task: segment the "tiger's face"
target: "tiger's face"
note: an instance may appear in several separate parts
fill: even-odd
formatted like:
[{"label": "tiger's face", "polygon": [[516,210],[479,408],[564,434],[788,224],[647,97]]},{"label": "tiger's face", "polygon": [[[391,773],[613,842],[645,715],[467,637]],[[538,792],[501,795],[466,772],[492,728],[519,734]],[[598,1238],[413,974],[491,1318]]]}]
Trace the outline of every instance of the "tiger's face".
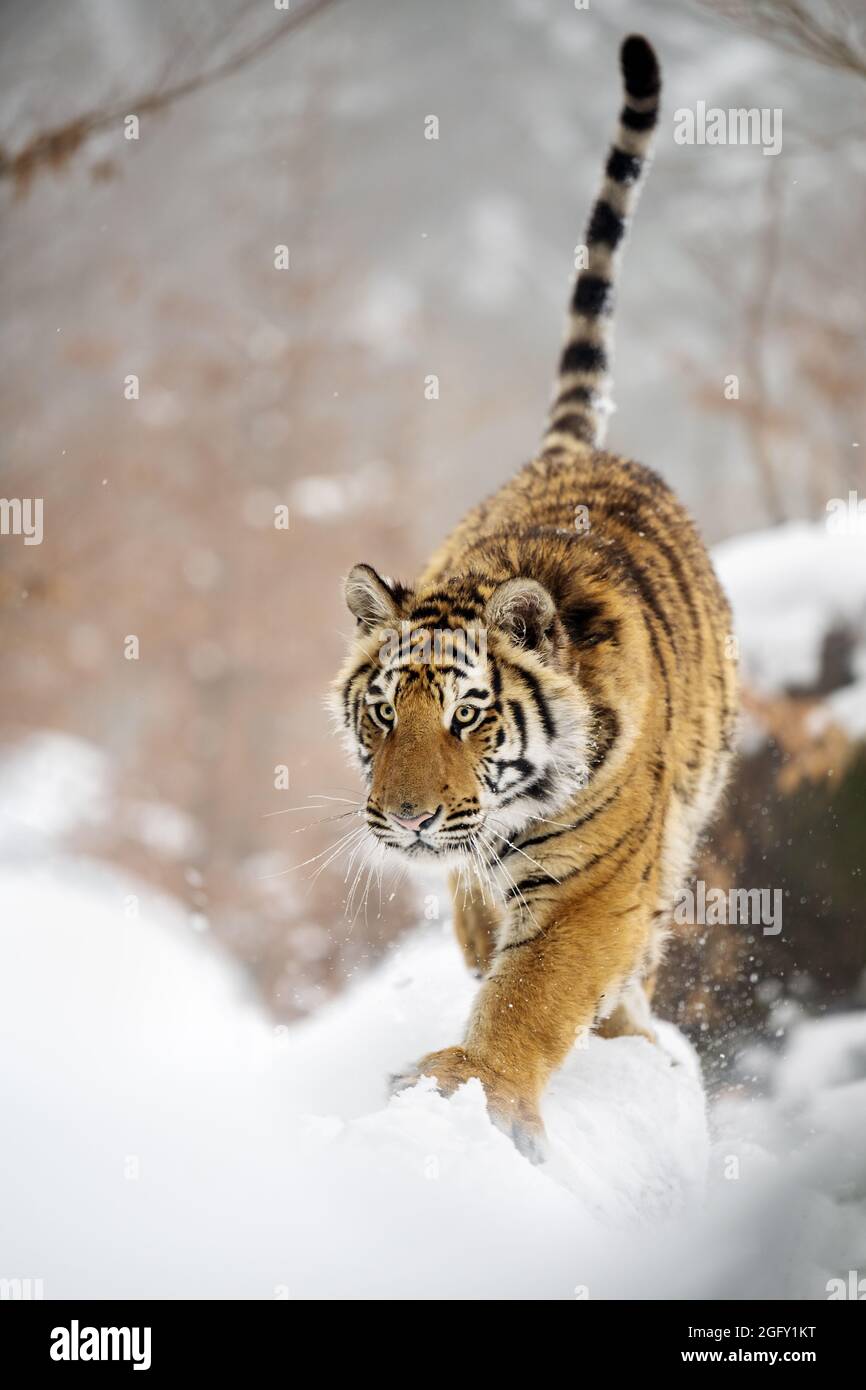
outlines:
[{"label": "tiger's face", "polygon": [[588,770],[590,709],[576,682],[563,669],[565,642],[550,594],[533,579],[513,579],[499,585],[465,580],[415,592],[385,580],[364,564],[350,571],[345,598],[359,626],[346,663],[332,691],[331,704],[367,784],[366,821],[371,834],[385,846],[415,860],[459,860],[564,807],[584,781]]}]

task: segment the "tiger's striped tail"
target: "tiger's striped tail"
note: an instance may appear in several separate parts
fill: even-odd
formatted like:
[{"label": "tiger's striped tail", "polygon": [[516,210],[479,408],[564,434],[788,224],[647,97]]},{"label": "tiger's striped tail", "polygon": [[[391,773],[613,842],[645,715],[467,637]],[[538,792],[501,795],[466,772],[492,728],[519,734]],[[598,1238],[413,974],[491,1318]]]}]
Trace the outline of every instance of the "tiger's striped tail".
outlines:
[{"label": "tiger's striped tail", "polygon": [[657,123],[661,83],[658,61],[652,48],[643,36],[632,35],[624,40],[620,55],[625,97],[616,138],[609,155],[600,192],[590,218],[586,234],[587,264],[577,275],[573,290],[567,332],[547,427],[542,446],[542,454],[573,448],[576,442],[600,448],[606,433],[609,404],[613,290],[621,246],[638,198]]}]

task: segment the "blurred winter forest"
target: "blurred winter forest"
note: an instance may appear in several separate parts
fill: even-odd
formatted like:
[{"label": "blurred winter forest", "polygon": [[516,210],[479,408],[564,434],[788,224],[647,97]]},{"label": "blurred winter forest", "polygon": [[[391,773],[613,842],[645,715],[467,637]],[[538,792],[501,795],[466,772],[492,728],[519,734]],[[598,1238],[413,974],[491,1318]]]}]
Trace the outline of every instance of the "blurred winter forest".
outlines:
[{"label": "blurred winter forest", "polygon": [[[83,852],[118,863],[185,902],[192,929],[209,929],[246,963],[278,1017],[307,1013],[425,912],[419,887],[372,889],[367,912],[346,920],[345,861],[310,860],[338,838],[340,812],[360,793],[322,706],[351,625],[341,600],[340,577],[359,559],[407,579],[465,509],[532,454],[548,397],[571,270],[619,103],[616,50],[624,32],[646,31],[663,60],[665,110],[653,169],[625,258],[617,324],[616,400],[610,446],[655,466],[685,496],[711,544],[760,530],[789,536],[785,562],[810,591],[822,588],[822,572],[803,573],[796,538],[826,527],[828,501],[866,495],[864,298],[866,294],[866,31],[862,1],[595,0],[584,10],[568,0],[293,0],[288,12],[267,0],[7,0],[0,8],[0,198],[3,204],[2,497],[44,498],[43,544],[0,536],[5,768],[4,853],[26,857],[47,819]],[[864,670],[866,596],[830,592],[821,611],[817,661],[802,675],[781,666],[754,680],[767,632],[802,636],[776,571],[776,607],[750,647],[744,748],[735,784],[698,872],[710,883],[785,890],[784,933],[758,938],[739,927],[695,928],[673,943],[662,1007],[716,1058],[732,1040],[778,1032],[790,1012],[864,1003],[866,784]],[[711,107],[782,109],[783,149],[676,144],[673,111],[702,101]],[[85,814],[63,820],[84,783],[91,788]],[[763,574],[742,600],[747,612],[764,591]],[[424,396],[429,375],[439,377],[439,399]],[[424,138],[428,116],[438,117],[438,140]]]}]

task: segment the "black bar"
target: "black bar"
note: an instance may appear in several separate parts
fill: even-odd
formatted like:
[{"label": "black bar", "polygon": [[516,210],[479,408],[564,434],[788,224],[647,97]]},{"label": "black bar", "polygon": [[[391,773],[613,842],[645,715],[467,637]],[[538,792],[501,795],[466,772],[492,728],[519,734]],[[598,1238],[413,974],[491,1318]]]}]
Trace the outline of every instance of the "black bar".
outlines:
[{"label": "black bar", "polygon": [[[96,1348],[110,1357],[114,1349],[142,1361],[139,1378],[159,1379],[188,1371],[226,1376],[270,1367],[292,1375],[309,1358],[326,1354],[328,1368],[333,1368],[334,1338],[322,1339],[310,1325],[308,1308],[301,1300],[268,1302],[166,1301],[43,1301],[0,1302],[0,1367],[47,1372],[55,1379],[74,1375],[99,1376],[101,1371],[134,1375],[133,1360],[83,1360],[81,1353]],[[618,1377],[627,1369],[664,1373],[675,1367],[700,1370],[707,1365],[775,1369],[796,1365],[827,1375],[856,1363],[864,1335],[863,1301],[811,1302],[595,1302],[577,1299],[566,1305],[564,1325],[555,1312],[556,1325],[583,1334],[582,1346],[615,1365]],[[454,1361],[451,1340],[442,1326],[434,1336],[412,1317],[405,1321],[388,1317],[379,1354],[419,1338],[428,1374],[431,1354]],[[363,1342],[356,1342],[349,1326],[335,1345],[353,1360],[369,1347],[369,1327]],[[497,1355],[488,1338],[479,1338],[477,1349],[488,1361]],[[126,1329],[126,1338],[119,1332],[94,1340],[91,1329]],[[53,1359],[51,1348],[70,1354],[77,1349],[78,1360]]]}]

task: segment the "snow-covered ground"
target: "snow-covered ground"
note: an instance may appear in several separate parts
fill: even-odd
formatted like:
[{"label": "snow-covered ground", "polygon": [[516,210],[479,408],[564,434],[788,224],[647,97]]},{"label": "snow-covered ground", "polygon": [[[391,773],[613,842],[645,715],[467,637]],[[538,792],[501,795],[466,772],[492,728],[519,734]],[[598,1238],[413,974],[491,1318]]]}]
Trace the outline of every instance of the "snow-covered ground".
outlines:
[{"label": "snow-covered ground", "polygon": [[[52,734],[17,747],[0,770],[0,1278],[42,1279],[46,1297],[452,1298],[827,1298],[828,1282],[866,1271],[866,1012],[795,1023],[779,1056],[757,1048],[740,1067],[761,1078],[761,1099],[728,1093],[708,1112],[696,1059],[676,1029],[663,1025],[659,1049],[639,1039],[592,1040],[571,1055],[543,1102],[552,1157],[533,1168],[489,1122],[477,1082],[445,1101],[426,1084],[386,1101],[386,1077],[422,1053],[459,1040],[474,988],[445,922],[428,924],[400,944],[380,967],[302,1026],[273,1026],[240,968],[209,938],[204,920],[134,881],[64,849],[64,836],[108,814],[107,762],[96,750]],[[729,543],[717,556],[734,608],[746,673],[770,688],[814,678],[828,625],[844,620],[861,660],[866,576],[861,543],[814,527],[791,527]],[[171,834],[173,853],[183,854],[186,836]],[[148,824],[162,823],[159,807],[148,807]]]},{"label": "snow-covered ground", "polygon": [[766,693],[813,686],[819,679],[823,644],[829,633],[844,631],[851,639],[854,682],[829,696],[827,712],[855,738],[866,735],[866,517],[857,516],[846,530],[840,530],[834,514],[829,513],[824,524],[793,522],[768,530],[741,534],[715,547],[713,554],[717,572],[733,609],[744,679],[753,690]]},{"label": "snow-covered ground", "polygon": [[404,942],[381,968],[304,1026],[273,1027],[238,971],[175,905],[98,866],[61,858],[4,868],[0,882],[0,1113],[0,1275],[43,1279],[46,1296],[324,1298],[826,1297],[826,1281],[866,1264],[866,1014],[802,1025],[771,1079],[772,1096],[761,1102],[728,1101],[708,1118],[695,1058],[676,1031],[665,1026],[660,1050],[637,1040],[595,1041],[574,1052],[552,1086],[544,1107],[553,1153],[545,1166],[533,1168],[489,1122],[477,1083],[447,1101],[424,1085],[387,1102],[385,1075],[423,1051],[457,1038],[473,989],[445,926],[433,924]]}]

